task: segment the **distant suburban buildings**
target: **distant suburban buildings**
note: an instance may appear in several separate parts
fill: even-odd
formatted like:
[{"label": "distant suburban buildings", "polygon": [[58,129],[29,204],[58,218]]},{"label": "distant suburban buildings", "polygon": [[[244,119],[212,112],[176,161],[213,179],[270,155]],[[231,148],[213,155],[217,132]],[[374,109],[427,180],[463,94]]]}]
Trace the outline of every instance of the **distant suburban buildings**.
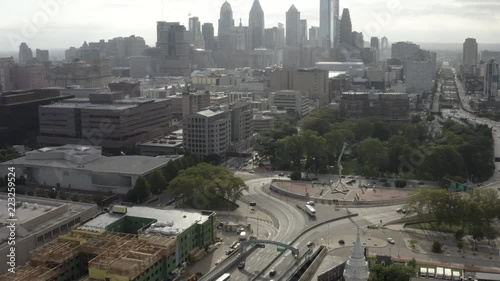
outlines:
[{"label": "distant suburban buildings", "polygon": [[124,98],[123,92],[96,92],[90,94],[88,99],[71,99],[49,105],[41,106],[39,110],[40,126],[40,134],[38,138],[38,143],[50,145],[80,144],[101,146],[108,149],[121,149],[156,136],[168,133],[172,130],[171,125],[172,119],[169,100],[165,99],[133,98]]},{"label": "distant suburban buildings", "polygon": [[340,117],[343,119],[361,119],[370,117],[374,117],[382,120],[391,121],[404,121],[409,120],[409,96],[405,93],[383,93],[361,92],[346,92],[341,94],[340,105]]}]

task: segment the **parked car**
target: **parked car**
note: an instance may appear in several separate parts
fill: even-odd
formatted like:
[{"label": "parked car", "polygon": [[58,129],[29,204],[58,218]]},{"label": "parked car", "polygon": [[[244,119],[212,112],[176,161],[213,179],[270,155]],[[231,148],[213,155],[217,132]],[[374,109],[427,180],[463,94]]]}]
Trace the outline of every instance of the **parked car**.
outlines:
[{"label": "parked car", "polygon": [[309,201],[305,203],[307,204],[305,205],[315,206],[315,202],[313,201]]},{"label": "parked car", "polygon": [[270,271],[269,274],[271,277],[276,275],[276,270],[274,269]]},{"label": "parked car", "polygon": [[244,269],[245,265],[245,262],[243,261],[238,264],[238,269]]},{"label": "parked car", "polygon": [[393,244],[395,244],[395,240],[392,238],[387,238],[388,243]]},{"label": "parked car", "polygon": [[312,247],[314,245],[313,242],[309,241],[307,244],[307,247]]}]

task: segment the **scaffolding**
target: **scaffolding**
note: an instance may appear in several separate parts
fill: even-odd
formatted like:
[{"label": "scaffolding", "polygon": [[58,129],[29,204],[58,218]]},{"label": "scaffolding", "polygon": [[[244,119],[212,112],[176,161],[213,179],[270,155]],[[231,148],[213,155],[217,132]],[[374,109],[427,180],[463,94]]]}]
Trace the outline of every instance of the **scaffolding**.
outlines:
[{"label": "scaffolding", "polygon": [[10,273],[0,277],[0,281],[54,281],[62,272],[64,267],[71,259],[83,254],[93,257],[88,261],[89,275],[88,280],[105,280],[107,275],[118,275],[133,280],[153,266],[161,260],[165,260],[176,252],[176,238],[150,235],[142,235],[138,236],[129,234],[109,233],[98,235],[74,231],[31,252],[29,266],[19,267],[14,275]]}]

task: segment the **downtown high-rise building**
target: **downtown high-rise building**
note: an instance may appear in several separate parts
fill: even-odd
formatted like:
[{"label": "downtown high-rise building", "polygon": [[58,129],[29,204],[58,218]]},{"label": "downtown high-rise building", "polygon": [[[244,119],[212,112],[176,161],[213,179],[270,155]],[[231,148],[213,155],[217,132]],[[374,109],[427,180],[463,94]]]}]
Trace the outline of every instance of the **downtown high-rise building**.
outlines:
[{"label": "downtown high-rise building", "polygon": [[376,58],[375,59],[378,63],[378,61],[380,57],[380,41],[378,37],[372,37],[370,43],[370,47],[374,50]]},{"label": "downtown high-rise building", "polygon": [[301,43],[302,45],[306,45],[308,40],[308,35],[307,20],[305,19],[301,19],[300,22],[300,37]]},{"label": "downtown high-rise building", "polygon": [[185,26],[181,25],[177,22],[165,22],[161,21],[157,23],[157,41],[156,45],[158,49],[159,53],[155,54],[155,56],[158,61],[159,72],[165,74],[175,76],[189,76],[191,69],[191,64],[190,51],[191,51],[189,34],[186,30]]},{"label": "downtown high-rise building", "polygon": [[201,28],[201,24],[198,17],[190,17],[189,20],[189,38],[191,42],[191,43],[195,48],[204,49],[205,49],[205,43],[204,38],[202,34]]},{"label": "downtown high-rise building", "polygon": [[38,62],[48,62],[49,60],[49,51],[47,50],[36,49],[36,58]]},{"label": "downtown high-rise building", "polygon": [[475,38],[467,38],[464,43],[463,46],[463,64],[467,66],[473,66],[478,65],[478,44]]},{"label": "downtown high-rise building", "polygon": [[265,27],[264,12],[260,4],[259,0],[254,0],[254,1],[249,14],[249,25],[251,36],[251,49],[264,48],[264,34]]},{"label": "downtown high-rise building", "polygon": [[319,39],[323,48],[329,49],[330,48],[334,48],[338,44],[339,40],[339,22],[340,24],[339,15],[339,0],[320,0],[320,16]]},{"label": "downtown high-rise building", "polygon": [[24,42],[20,44],[19,51],[19,63],[22,64],[26,64],[33,60],[33,54],[32,49],[28,47],[28,45]]},{"label": "downtown high-rise building", "polygon": [[499,63],[494,60],[491,60],[486,63],[485,67],[484,88],[484,96],[490,101],[496,100],[498,95],[499,83]]},{"label": "downtown high-rise building", "polygon": [[301,45],[301,28],[300,13],[294,5],[292,5],[286,13],[286,45],[289,47],[297,47]]},{"label": "downtown high-rise building", "polygon": [[319,43],[320,42],[319,39],[320,38],[319,33],[319,27],[313,26],[312,25],[309,29],[309,44],[313,47],[318,47],[320,46]]},{"label": "downtown high-rise building", "polygon": [[202,33],[205,43],[205,49],[210,50],[214,50],[215,46],[214,37],[214,27],[212,23],[204,23],[202,26]]},{"label": "downtown high-rise building", "polygon": [[234,27],[234,21],[232,7],[226,0],[221,7],[220,14],[218,29],[218,36],[220,37],[222,34],[229,33],[232,27]]},{"label": "downtown high-rise building", "polygon": [[352,24],[349,9],[345,8],[343,11],[342,16],[340,23],[340,43],[342,43],[348,45],[352,45]]}]

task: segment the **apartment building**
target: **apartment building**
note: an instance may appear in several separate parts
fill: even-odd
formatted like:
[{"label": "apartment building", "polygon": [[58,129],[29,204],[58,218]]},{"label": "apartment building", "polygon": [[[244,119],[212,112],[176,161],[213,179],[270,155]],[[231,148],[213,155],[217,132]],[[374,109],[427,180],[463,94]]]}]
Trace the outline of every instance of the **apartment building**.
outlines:
[{"label": "apartment building", "polygon": [[370,117],[374,117],[382,120],[391,121],[400,121],[409,120],[409,96],[405,93],[380,93],[358,92],[345,92],[341,94],[340,107],[340,116],[344,119],[361,119]]},{"label": "apartment building", "polygon": [[294,90],[281,90],[270,94],[269,102],[270,106],[276,106],[278,109],[291,110],[295,111],[298,115],[298,116],[303,117],[310,113],[309,95],[303,92]]}]

